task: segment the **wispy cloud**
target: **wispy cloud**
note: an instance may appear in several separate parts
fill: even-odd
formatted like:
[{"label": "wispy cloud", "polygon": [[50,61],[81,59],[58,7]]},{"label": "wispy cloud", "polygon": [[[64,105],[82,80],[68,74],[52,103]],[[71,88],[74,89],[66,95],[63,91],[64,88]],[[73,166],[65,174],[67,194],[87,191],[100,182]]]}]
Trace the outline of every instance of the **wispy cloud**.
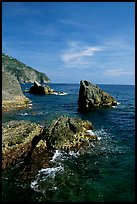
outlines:
[{"label": "wispy cloud", "polygon": [[92,28],[93,26],[86,24],[78,22],[73,20],[65,19],[59,19],[58,22],[64,25],[70,26],[74,26],[80,28]]},{"label": "wispy cloud", "polygon": [[122,69],[109,69],[104,71],[103,75],[111,77],[116,77],[128,75],[129,77],[129,75],[133,75],[136,74],[132,71],[131,70],[127,71],[126,71]]},{"label": "wispy cloud", "polygon": [[69,45],[68,49],[65,50],[61,55],[61,59],[63,62],[66,68],[67,67],[71,68],[74,67],[79,67],[79,66],[81,67],[86,65],[90,65],[92,61],[92,56],[97,52],[102,50],[102,48],[101,47],[88,45],[87,47],[87,45],[83,45],[82,43],[78,41],[79,42],[69,42]]}]

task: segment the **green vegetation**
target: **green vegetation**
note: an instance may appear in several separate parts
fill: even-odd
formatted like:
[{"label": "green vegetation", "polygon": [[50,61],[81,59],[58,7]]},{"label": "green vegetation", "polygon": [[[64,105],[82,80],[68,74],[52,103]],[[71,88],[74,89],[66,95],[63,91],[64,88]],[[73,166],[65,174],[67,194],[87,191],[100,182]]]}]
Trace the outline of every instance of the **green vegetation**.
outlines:
[{"label": "green vegetation", "polygon": [[20,83],[30,83],[28,82],[33,83],[35,81],[37,81],[41,83],[46,82],[50,82],[50,80],[46,75],[46,74],[39,72],[33,68],[30,68],[32,67],[26,65],[18,60],[9,56],[8,55],[3,53],[2,56],[2,65],[6,71],[8,71],[11,75],[15,75]]}]

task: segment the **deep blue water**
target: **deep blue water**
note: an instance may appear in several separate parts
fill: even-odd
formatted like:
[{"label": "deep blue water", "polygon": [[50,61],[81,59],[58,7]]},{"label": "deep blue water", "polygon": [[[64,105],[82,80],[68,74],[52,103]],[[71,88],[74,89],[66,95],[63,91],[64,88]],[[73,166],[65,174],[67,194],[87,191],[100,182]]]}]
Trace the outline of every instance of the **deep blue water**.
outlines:
[{"label": "deep blue water", "polygon": [[[68,202],[114,202],[112,201],[129,202],[135,200],[135,86],[131,85],[97,85],[102,89],[114,97],[119,103],[118,107],[103,109],[97,109],[85,114],[78,113],[77,108],[77,104],[79,89],[79,84],[49,84],[51,88],[57,91],[63,91],[69,93],[66,95],[52,95],[38,96],[27,93],[23,93],[32,101],[32,108],[18,111],[14,111],[9,114],[5,112],[2,117],[2,123],[11,120],[27,120],[38,123],[42,125],[49,124],[54,119],[62,115],[66,115],[80,118],[91,121],[94,126],[94,131],[100,139],[97,144],[91,144],[87,147],[86,147],[76,154],[72,152],[68,155],[63,152],[57,151],[51,163],[51,167],[40,171],[34,180],[29,184],[34,197],[35,193],[38,201],[61,202],[61,201]],[[4,181],[3,183],[5,194],[4,199],[9,202],[12,196],[7,194],[6,187],[9,183]],[[24,192],[25,195],[16,199],[22,202],[26,196],[28,201],[31,200],[31,196],[28,192],[28,198],[24,189]],[[22,90],[29,88],[32,84],[22,84]],[[14,193],[20,197],[20,193]],[[20,190],[15,188],[15,192]]]}]

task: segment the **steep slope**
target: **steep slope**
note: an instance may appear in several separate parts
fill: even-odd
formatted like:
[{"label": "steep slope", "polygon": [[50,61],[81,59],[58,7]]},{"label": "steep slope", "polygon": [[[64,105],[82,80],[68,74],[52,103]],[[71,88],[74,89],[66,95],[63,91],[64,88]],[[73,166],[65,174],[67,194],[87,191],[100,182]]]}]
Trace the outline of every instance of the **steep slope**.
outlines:
[{"label": "steep slope", "polygon": [[33,68],[32,68],[28,66],[16,59],[11,57],[6,54],[3,53],[2,56],[2,65],[4,66],[5,70],[9,72],[9,73],[13,75],[14,74],[17,78],[20,83],[30,83],[28,82],[33,83],[35,81],[37,81],[41,83],[46,82],[50,82],[50,79],[43,73],[39,72]]},{"label": "steep slope", "polygon": [[2,109],[3,111],[7,111],[15,109],[27,107],[30,101],[29,99],[24,96],[19,83],[16,77],[5,70],[4,66],[2,66]]}]

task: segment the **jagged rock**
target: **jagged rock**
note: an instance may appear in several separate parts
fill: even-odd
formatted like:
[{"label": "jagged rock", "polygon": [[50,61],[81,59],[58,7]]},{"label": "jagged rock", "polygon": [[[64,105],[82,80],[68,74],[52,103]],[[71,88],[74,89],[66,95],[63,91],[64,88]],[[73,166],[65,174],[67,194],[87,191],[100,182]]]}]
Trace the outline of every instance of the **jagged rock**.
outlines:
[{"label": "jagged rock", "polygon": [[4,123],[2,127],[2,169],[4,169],[10,166],[20,162],[20,161],[24,161],[25,158],[28,158],[29,155],[30,157],[33,150],[36,146],[37,144],[40,140],[40,133],[42,129],[38,124],[29,122],[30,121],[26,121],[20,120],[22,121],[18,121],[14,120],[16,121],[12,121]]},{"label": "jagged rock", "polygon": [[36,81],[34,81],[34,83],[32,87],[30,87],[29,92],[29,93],[41,95],[47,94],[51,94],[58,93],[56,92],[47,85],[43,86],[45,85],[42,85]]},{"label": "jagged rock", "polygon": [[3,124],[2,129],[2,169],[4,170],[13,166],[18,165],[20,173],[21,178],[30,178],[35,175],[36,172],[42,168],[47,168],[52,157],[55,149],[60,150],[64,150],[67,152],[71,150],[77,151],[81,146],[88,145],[90,141],[96,142],[97,136],[92,132],[93,126],[91,122],[83,120],[79,118],[74,118],[66,116],[62,116],[56,120],[53,120],[51,124],[47,128],[47,126],[43,127],[37,124],[26,121],[11,121]]},{"label": "jagged rock", "polygon": [[32,87],[30,87],[29,93],[36,94],[44,95],[45,93],[44,86],[43,86],[36,81],[34,81],[34,83]]},{"label": "jagged rock", "polygon": [[[87,143],[92,140],[96,140],[98,138],[94,135],[92,135],[87,132],[88,128],[89,129],[91,130],[93,127],[91,123],[92,122],[82,120],[79,118],[75,118],[66,116],[62,116],[56,120],[53,120],[51,124],[48,129],[49,130],[45,129],[45,139],[47,143],[47,147],[50,149],[54,148],[55,149],[60,149],[67,150],[76,149],[80,147],[82,145]],[[43,132],[43,139],[44,137],[44,130]]]},{"label": "jagged rock", "polygon": [[78,111],[81,112],[85,112],[90,110],[95,107],[110,107],[116,105],[117,105],[117,101],[111,96],[102,90],[97,86],[85,80],[81,80],[80,83],[79,95],[78,102]]}]

